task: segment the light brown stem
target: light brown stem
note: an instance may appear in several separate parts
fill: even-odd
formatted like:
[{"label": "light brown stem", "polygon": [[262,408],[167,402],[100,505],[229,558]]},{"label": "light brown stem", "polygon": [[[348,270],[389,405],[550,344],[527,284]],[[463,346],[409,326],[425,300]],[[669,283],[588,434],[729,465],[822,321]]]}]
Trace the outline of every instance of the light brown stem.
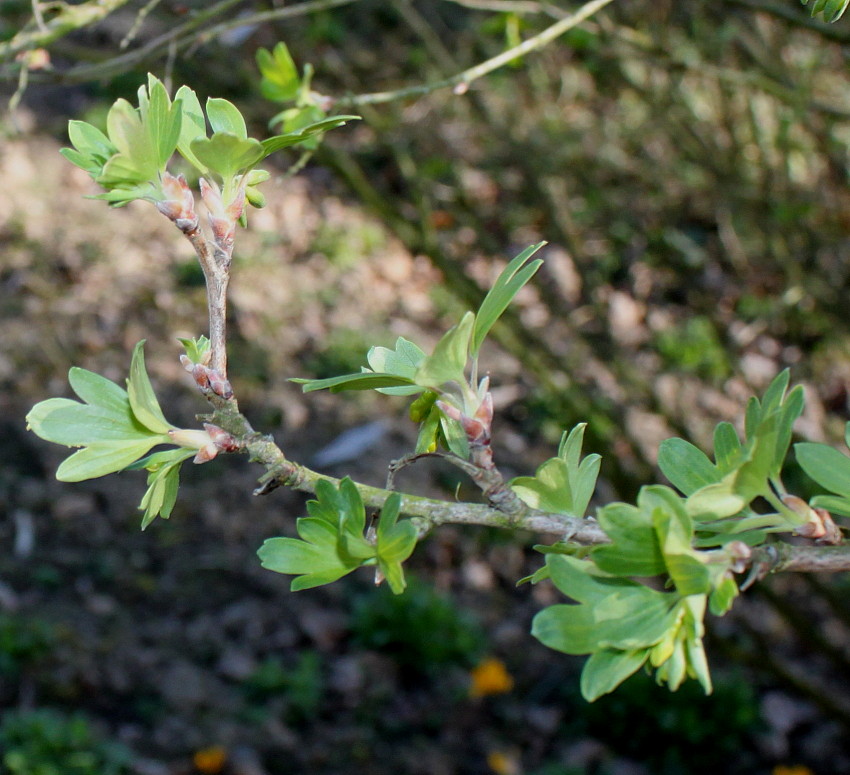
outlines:
[{"label": "light brown stem", "polygon": [[205,277],[209,318],[209,333],[211,357],[210,365],[222,378],[227,379],[226,323],[227,301],[227,292],[229,281],[230,257],[204,237],[199,225],[184,232],[194,249]]}]

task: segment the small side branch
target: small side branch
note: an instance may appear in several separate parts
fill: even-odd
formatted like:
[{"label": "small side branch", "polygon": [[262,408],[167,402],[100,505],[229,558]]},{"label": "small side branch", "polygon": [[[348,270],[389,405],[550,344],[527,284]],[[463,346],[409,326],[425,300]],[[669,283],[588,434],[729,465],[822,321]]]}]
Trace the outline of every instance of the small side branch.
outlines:
[{"label": "small side branch", "polygon": [[445,88],[454,88],[457,93],[464,93],[472,82],[508,64],[518,58],[544,47],[563,34],[582,23],[614,0],[591,0],[574,13],[566,16],[536,35],[490,59],[447,78],[428,83],[391,91],[379,92],[338,98],[332,103],[338,107],[354,108],[359,106],[382,104],[404,99],[417,98]]}]

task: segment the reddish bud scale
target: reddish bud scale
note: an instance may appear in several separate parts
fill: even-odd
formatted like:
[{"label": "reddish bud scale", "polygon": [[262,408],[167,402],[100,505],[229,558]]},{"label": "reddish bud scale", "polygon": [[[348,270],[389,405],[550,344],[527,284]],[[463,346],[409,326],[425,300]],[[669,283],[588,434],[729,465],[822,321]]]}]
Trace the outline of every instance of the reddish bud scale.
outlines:
[{"label": "reddish bud scale", "polygon": [[229,381],[216,370],[204,367],[207,371],[208,380],[210,389],[217,395],[225,399],[230,399],[233,395],[232,387]]},{"label": "reddish bud scale", "polygon": [[217,426],[205,422],[203,426],[209,435],[218,451],[228,453],[237,451],[242,447],[232,434]]}]

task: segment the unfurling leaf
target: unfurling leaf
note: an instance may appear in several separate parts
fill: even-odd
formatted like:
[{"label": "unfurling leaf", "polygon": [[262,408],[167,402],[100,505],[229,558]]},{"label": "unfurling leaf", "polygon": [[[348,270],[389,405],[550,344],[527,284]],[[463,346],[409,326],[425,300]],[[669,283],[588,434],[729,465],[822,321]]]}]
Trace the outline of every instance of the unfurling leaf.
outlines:
[{"label": "unfurling leaf", "polygon": [[594,453],[581,460],[581,449],[586,423],[580,423],[568,434],[564,433],[560,443],[558,456],[545,461],[537,470],[534,477],[517,477],[510,482],[510,486],[524,502],[533,508],[578,518],[584,517],[593,494],[601,462],[600,456]]},{"label": "unfurling leaf", "polygon": [[438,391],[445,385],[452,382],[461,384],[465,381],[464,372],[467,361],[470,340],[475,320],[473,313],[467,312],[458,324],[450,329],[438,342],[432,354],[421,361],[415,376],[415,383]]},{"label": "unfurling leaf", "polygon": [[471,354],[474,358],[478,353],[489,331],[524,285],[526,285],[543,263],[542,259],[536,259],[528,264],[530,257],[547,243],[541,242],[527,248],[510,262],[501,273],[483,301],[477,314],[469,348]]}]

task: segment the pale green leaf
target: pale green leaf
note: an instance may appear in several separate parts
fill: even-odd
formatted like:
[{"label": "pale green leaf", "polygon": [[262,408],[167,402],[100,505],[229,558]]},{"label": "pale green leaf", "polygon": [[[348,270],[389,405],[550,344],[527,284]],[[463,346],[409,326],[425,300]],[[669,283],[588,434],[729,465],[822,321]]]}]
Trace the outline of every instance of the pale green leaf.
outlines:
[{"label": "pale green leaf", "polygon": [[294,100],[298,93],[300,82],[295,64],[284,42],[279,42],[270,53],[267,49],[260,48],[256,53],[256,61],[262,76],[261,84],[261,92],[265,98],[274,101],[282,102]]},{"label": "pale green leaf", "polygon": [[249,169],[264,157],[263,149],[259,141],[251,138],[245,139],[230,133],[219,132],[208,138],[200,137],[193,140],[189,143],[190,151],[203,166],[217,175],[224,181],[230,180],[238,174]]},{"label": "pale green leaf", "polygon": [[158,441],[156,437],[149,437],[140,440],[128,441],[106,441],[86,446],[63,461],[56,473],[56,477],[59,481],[74,482],[98,477],[123,470],[140,457],[146,454]]},{"label": "pale green leaf", "polygon": [[202,108],[195,92],[187,86],[181,86],[176,93],[176,99],[180,102],[182,117],[180,133],[177,144],[177,150],[187,161],[203,173],[207,172],[206,166],[202,164],[191,150],[191,142],[199,138],[206,138],[206,122]]},{"label": "pale green leaf", "polygon": [[164,417],[146,371],[145,367],[143,347],[145,340],[141,340],[135,347],[132,356],[129,377],[127,381],[129,401],[134,415],[140,423],[155,433],[166,433],[174,427]]},{"label": "pale green leaf", "polygon": [[585,664],[581,674],[580,687],[582,695],[587,702],[592,702],[601,696],[612,691],[644,665],[648,656],[648,652],[645,648],[632,651],[624,651],[616,649],[603,649],[592,654]]},{"label": "pale green leaf", "polygon": [[475,320],[473,313],[467,312],[458,324],[450,329],[438,342],[432,354],[421,362],[416,372],[415,383],[439,391],[441,387],[451,382],[463,383],[466,363],[469,350],[469,344]]},{"label": "pale green leaf", "polygon": [[247,139],[247,130],[244,118],[239,110],[230,101],[220,98],[209,98],[206,103],[206,114],[212,129],[214,133],[228,133],[242,139]]},{"label": "pale green leaf", "polygon": [[680,438],[670,438],[661,443],[658,454],[658,466],[670,482],[686,495],[690,495],[706,485],[717,482],[721,477],[716,467],[702,451],[692,444]]},{"label": "pale green leaf", "polygon": [[294,378],[289,381],[302,385],[303,393],[326,389],[332,392],[341,392],[345,390],[364,390],[413,385],[412,381],[406,378],[391,374],[362,372],[323,379],[314,379]]}]

